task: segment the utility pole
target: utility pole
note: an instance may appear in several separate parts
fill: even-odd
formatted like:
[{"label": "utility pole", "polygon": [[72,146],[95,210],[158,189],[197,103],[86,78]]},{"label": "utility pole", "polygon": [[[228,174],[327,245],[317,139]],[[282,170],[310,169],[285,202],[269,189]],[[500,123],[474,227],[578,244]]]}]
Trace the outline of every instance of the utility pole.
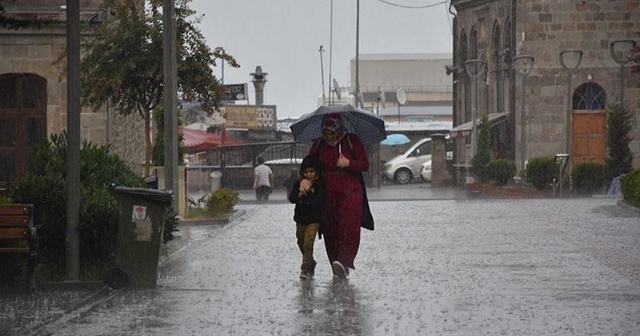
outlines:
[{"label": "utility pole", "polygon": [[[172,190],[174,194],[178,193],[178,138],[177,134],[178,130],[176,109],[177,105],[177,79],[176,24],[174,2],[173,0],[163,0],[163,73],[164,89],[163,93],[164,101],[164,136],[165,140],[164,149],[165,190]],[[178,209],[178,201],[179,197],[174,197],[172,204],[174,209]]]},{"label": "utility pole", "polygon": [[80,205],[80,111],[80,9],[79,0],[67,0],[67,55],[68,59],[67,78],[67,132],[68,136],[67,151],[67,215],[65,244],[66,252],[66,258],[65,262],[67,281],[79,281],[79,234],[78,229]]},{"label": "utility pole", "polygon": [[323,105],[326,105],[325,88],[324,76],[323,65],[323,54],[324,50],[322,45],[321,44],[319,49],[320,57],[321,73],[322,89]]}]

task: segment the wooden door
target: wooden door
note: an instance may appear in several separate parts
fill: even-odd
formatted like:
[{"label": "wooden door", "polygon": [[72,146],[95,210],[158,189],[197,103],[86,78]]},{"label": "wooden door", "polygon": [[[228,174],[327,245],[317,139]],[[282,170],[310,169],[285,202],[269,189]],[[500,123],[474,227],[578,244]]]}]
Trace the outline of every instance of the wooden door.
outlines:
[{"label": "wooden door", "polygon": [[574,110],[572,114],[572,151],[571,155],[572,159],[571,163],[573,165],[585,162],[591,162],[604,163],[606,152],[606,112],[603,110]]}]

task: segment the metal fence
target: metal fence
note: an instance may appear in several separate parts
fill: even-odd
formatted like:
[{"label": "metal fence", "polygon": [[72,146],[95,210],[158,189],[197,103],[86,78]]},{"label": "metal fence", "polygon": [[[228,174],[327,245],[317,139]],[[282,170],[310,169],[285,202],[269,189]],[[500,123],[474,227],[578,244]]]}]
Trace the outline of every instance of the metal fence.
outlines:
[{"label": "metal fence", "polygon": [[222,146],[207,153],[207,165],[200,165],[188,166],[188,188],[191,193],[207,193],[211,191],[211,172],[218,171],[222,173],[220,184],[223,187],[235,190],[241,190],[252,189],[253,183],[253,171],[257,163],[258,158],[262,157],[267,165],[271,168],[274,174],[274,188],[281,188],[285,179],[293,173],[297,173],[300,164],[309,151],[309,145],[292,142],[265,142],[228,146]]}]

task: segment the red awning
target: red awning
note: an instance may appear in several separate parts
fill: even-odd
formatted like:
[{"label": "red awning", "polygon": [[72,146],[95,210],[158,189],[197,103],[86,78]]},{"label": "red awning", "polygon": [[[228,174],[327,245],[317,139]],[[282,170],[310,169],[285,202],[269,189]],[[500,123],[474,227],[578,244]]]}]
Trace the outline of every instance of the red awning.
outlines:
[{"label": "red awning", "polygon": [[215,149],[224,142],[224,145],[232,145],[245,143],[244,141],[227,136],[223,130],[221,133],[213,133],[200,130],[197,130],[180,127],[179,132],[183,137],[183,142],[186,152],[197,152]]}]

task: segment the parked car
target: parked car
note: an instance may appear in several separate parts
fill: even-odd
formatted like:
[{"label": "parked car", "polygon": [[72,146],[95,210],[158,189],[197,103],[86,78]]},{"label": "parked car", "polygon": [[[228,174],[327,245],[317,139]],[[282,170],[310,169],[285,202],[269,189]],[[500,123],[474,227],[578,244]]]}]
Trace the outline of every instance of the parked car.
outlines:
[{"label": "parked car", "polygon": [[[426,162],[431,160],[431,138],[423,138],[410,147],[406,152],[391,159],[383,166],[382,171],[383,178],[390,181],[401,184],[407,184],[414,180],[419,178],[422,165]],[[446,149],[447,159],[452,159],[452,155],[453,143],[447,135]]]},{"label": "parked car", "polygon": [[421,178],[423,182],[427,182],[427,183],[431,181],[432,172],[431,168],[432,164],[432,160],[429,160],[422,164],[420,171],[420,178]]}]

